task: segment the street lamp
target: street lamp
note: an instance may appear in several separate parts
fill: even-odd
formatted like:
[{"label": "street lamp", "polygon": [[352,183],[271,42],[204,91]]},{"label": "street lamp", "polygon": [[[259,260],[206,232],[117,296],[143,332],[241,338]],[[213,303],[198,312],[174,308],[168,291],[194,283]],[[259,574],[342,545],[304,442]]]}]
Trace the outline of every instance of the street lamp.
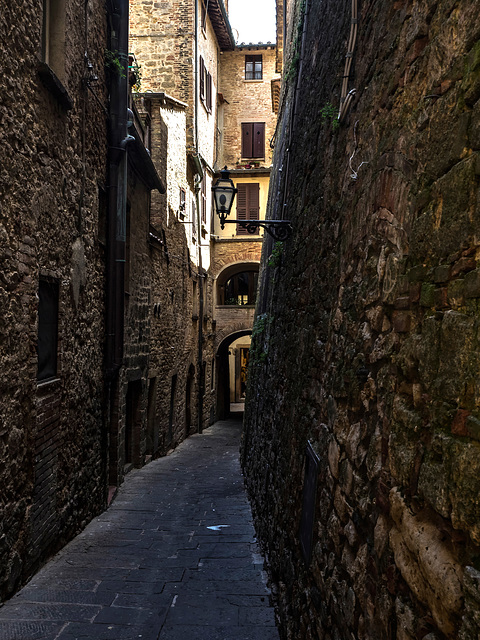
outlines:
[{"label": "street lamp", "polygon": [[263,228],[277,241],[282,241],[287,239],[291,235],[292,229],[290,222],[283,220],[226,220],[230,213],[237,190],[229,176],[226,166],[221,172],[221,176],[212,187],[216,211],[220,221],[222,231],[227,223],[234,223],[246,229],[248,233],[254,234],[260,226]]},{"label": "street lamp", "polygon": [[230,213],[234,198],[238,190],[234,186],[233,182],[229,177],[229,173],[225,167],[221,172],[221,176],[212,187],[216,210],[220,220],[221,228],[223,230],[226,222],[227,222],[226,218]]}]

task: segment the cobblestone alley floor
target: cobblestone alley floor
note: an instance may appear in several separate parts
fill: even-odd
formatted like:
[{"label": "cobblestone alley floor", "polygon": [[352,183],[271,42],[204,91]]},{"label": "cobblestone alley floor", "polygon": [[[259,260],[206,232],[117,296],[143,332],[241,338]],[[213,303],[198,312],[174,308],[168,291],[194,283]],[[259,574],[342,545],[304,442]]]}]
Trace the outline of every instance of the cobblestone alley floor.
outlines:
[{"label": "cobblestone alley floor", "polygon": [[246,497],[239,462],[240,420],[228,420],[216,423],[202,434],[190,437],[171,454],[130,473],[112,505],[56,556],[15,596],[0,608],[0,640],[266,640],[279,640],[262,568],[263,562],[256,544],[250,508]]}]

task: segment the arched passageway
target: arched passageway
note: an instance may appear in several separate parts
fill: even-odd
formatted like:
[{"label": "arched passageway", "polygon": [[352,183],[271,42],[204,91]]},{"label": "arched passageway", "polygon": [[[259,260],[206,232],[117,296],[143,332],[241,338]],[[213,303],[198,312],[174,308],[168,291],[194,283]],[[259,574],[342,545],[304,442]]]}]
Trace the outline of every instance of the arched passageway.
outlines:
[{"label": "arched passageway", "polygon": [[233,409],[241,410],[245,397],[246,380],[252,329],[243,329],[234,332],[225,337],[220,344],[216,352],[217,374],[216,378],[217,388],[217,420],[227,419]]}]

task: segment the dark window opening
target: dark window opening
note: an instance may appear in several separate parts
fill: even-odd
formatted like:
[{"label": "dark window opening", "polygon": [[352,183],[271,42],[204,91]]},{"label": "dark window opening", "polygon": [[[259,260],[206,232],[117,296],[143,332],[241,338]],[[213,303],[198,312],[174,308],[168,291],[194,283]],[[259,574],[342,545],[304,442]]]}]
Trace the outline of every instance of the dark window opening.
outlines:
[{"label": "dark window opening", "polygon": [[59,285],[56,281],[41,279],[39,283],[38,328],[38,341],[37,345],[38,357],[38,362],[37,379],[40,381],[56,377],[57,373],[58,320],[59,306]]},{"label": "dark window opening", "polygon": [[186,193],[185,189],[181,188],[180,187],[179,204],[179,217],[184,220],[186,213]]},{"label": "dark window opening", "polygon": [[255,305],[258,280],[258,271],[245,271],[232,276],[226,283],[224,289],[224,300],[222,304],[236,306]]},{"label": "dark window opening", "polygon": [[204,60],[202,56],[200,56],[199,63],[199,77],[200,97],[203,102],[205,98],[205,65]]},{"label": "dark window opening", "polygon": [[205,105],[207,109],[207,110],[210,114],[212,111],[212,96],[213,90],[212,77],[210,73],[206,71],[206,101]]},{"label": "dark window opening", "polygon": [[263,76],[263,67],[262,54],[258,55],[245,55],[245,80],[261,80]]},{"label": "dark window opening", "polygon": [[242,123],[241,127],[242,141],[242,158],[265,158],[265,123]]},{"label": "dark window opening", "polygon": [[207,216],[207,207],[206,184],[206,175],[204,175],[201,185],[201,220],[203,224],[206,224]]}]

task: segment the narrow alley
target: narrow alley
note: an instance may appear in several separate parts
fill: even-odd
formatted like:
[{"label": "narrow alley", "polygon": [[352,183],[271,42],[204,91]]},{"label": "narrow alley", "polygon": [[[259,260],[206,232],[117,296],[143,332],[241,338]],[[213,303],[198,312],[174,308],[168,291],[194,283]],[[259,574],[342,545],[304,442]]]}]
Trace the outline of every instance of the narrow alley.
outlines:
[{"label": "narrow alley", "polygon": [[186,440],[170,455],[157,460],[129,475],[111,506],[57,555],[13,598],[0,609],[0,640],[7,640],[135,640],[179,640],[272,640],[279,639],[263,571],[263,561],[256,543],[250,508],[246,496],[239,463],[239,448],[242,424],[238,418],[219,422],[203,432]]}]

